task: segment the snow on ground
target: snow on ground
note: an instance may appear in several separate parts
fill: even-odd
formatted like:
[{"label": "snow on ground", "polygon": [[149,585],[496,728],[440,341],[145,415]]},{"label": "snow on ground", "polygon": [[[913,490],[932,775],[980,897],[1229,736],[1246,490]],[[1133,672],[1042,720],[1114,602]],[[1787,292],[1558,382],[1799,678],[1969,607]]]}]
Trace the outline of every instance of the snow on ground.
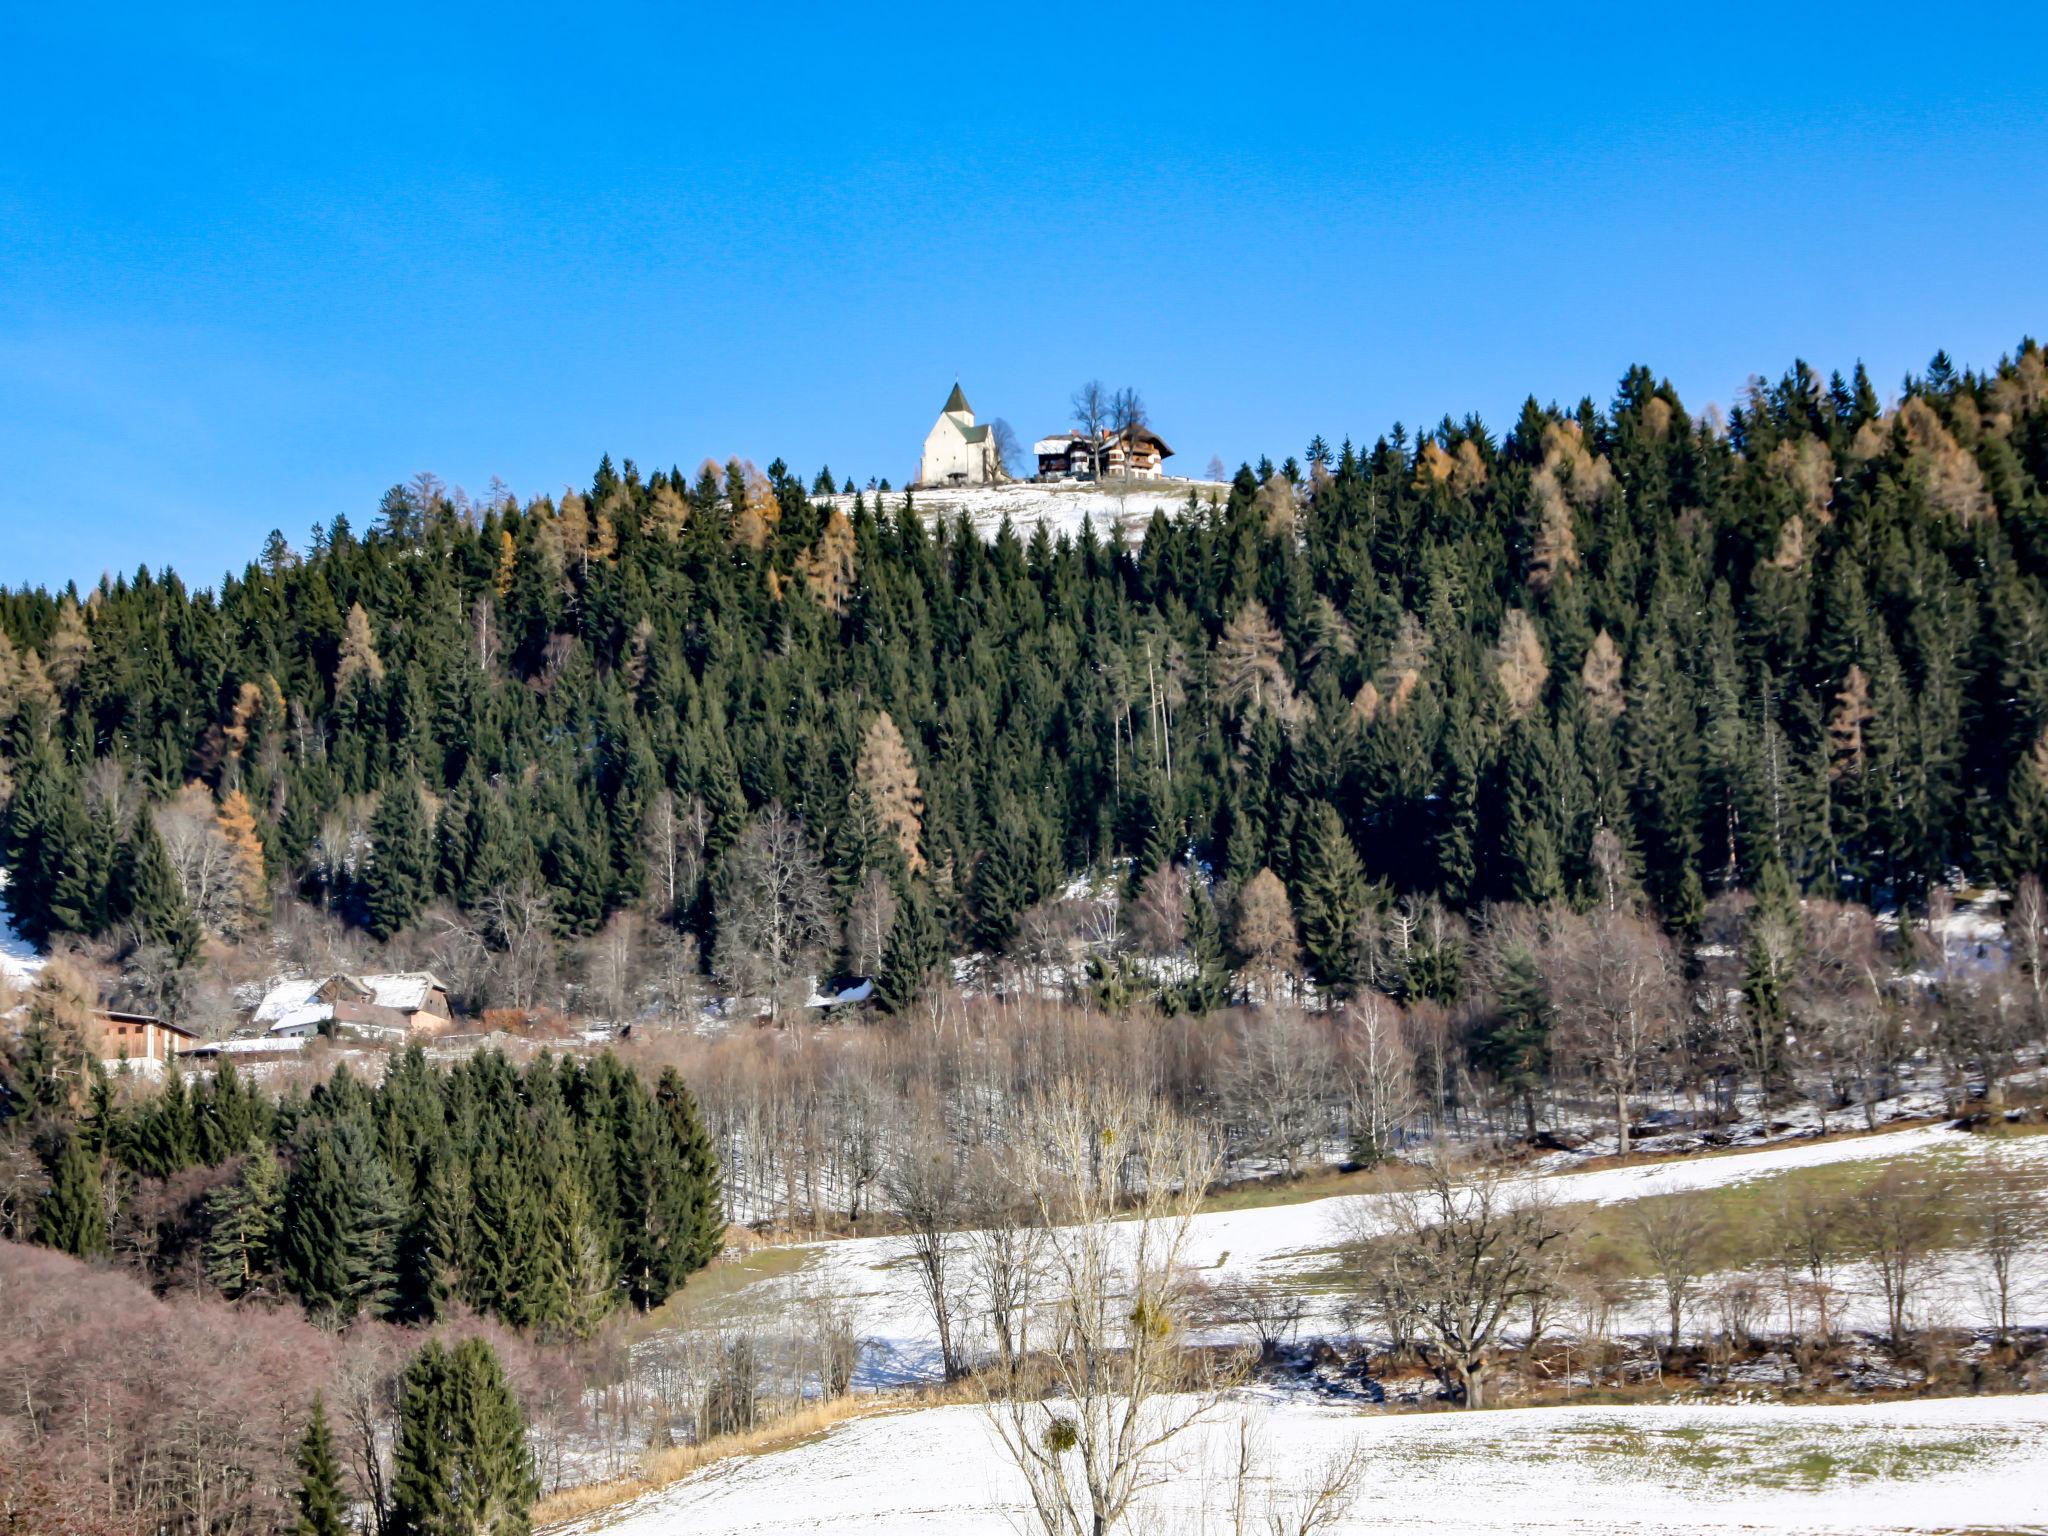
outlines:
[{"label": "snow on ground", "polygon": [[[845,1306],[864,1345],[856,1382],[867,1389],[936,1378],[940,1372],[936,1338],[918,1279],[900,1238],[870,1238],[812,1243],[804,1268],[795,1275],[756,1283],[783,1287],[798,1300],[827,1299]],[[1944,1152],[1961,1158],[1983,1155],[1987,1141],[1942,1125],[1825,1142],[1792,1143],[1755,1151],[1520,1180],[1560,1204],[1612,1205],[1644,1197],[1734,1186],[1805,1168]],[[1360,1194],[1198,1215],[1186,1248],[1188,1265],[1209,1282],[1285,1283],[1326,1264],[1330,1253],[1363,1232],[1386,1228],[1386,1195]],[[1334,1297],[1311,1295],[1303,1332],[1341,1333]],[[1946,1298],[1946,1310],[1958,1321],[1975,1317],[1980,1308],[1965,1279],[1957,1278],[1962,1293]],[[2048,1163],[2048,1137],[2027,1137],[2004,1143],[2019,1157]]]},{"label": "snow on ground", "polygon": [[[1116,529],[1135,539],[1158,509],[1172,516],[1185,509],[1191,489],[1202,502],[1226,500],[1230,487],[1220,482],[1170,481],[1125,491],[1081,485],[1044,485],[1029,483],[970,489],[935,489],[911,493],[913,506],[928,520],[940,516],[949,523],[963,513],[979,534],[992,535],[1007,516],[1020,539],[1028,542],[1037,528],[1044,525],[1050,538],[1078,536],[1084,521],[1091,523],[1098,537],[1106,541]],[[903,492],[863,493],[868,506],[894,512],[902,507]],[[855,497],[842,494],[816,500],[849,512]]]},{"label": "snow on ground", "polygon": [[9,879],[8,872],[0,867],[0,977],[11,983],[18,990],[25,990],[33,981],[43,962],[35,949],[15,929],[11,912],[7,906],[5,892]]},{"label": "snow on ground", "polygon": [[[1324,1462],[1357,1444],[1367,1460],[1361,1495],[1338,1531],[1468,1532],[1483,1536],[1530,1536],[1597,1531],[1643,1536],[1705,1532],[1863,1533],[2032,1527],[2048,1522],[2048,1396],[1959,1398],[1817,1407],[1759,1404],[1563,1408],[1383,1415],[1302,1403],[1232,1403],[1176,1447],[1177,1470],[1133,1529],[1216,1532],[1241,1419],[1250,1414],[1266,1474],[1283,1492],[1299,1488]],[[577,1536],[727,1536],[773,1532],[1006,1536],[1029,1527],[1023,1487],[978,1409],[956,1405],[859,1419],[785,1452],[731,1459],[614,1513],[568,1529]]]}]

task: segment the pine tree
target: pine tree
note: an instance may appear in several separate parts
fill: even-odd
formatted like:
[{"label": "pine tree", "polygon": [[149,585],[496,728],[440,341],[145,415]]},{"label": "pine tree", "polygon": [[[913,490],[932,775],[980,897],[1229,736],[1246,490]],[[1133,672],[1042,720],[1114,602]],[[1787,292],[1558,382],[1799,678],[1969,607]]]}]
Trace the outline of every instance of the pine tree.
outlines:
[{"label": "pine tree", "polygon": [[369,828],[372,847],[365,874],[365,914],[370,932],[380,939],[387,939],[414,923],[432,891],[433,850],[418,789],[409,779],[390,784],[380,797]]},{"label": "pine tree", "polygon": [[108,1237],[99,1158],[88,1150],[82,1138],[67,1126],[59,1127],[49,1161],[51,1185],[37,1209],[37,1236],[40,1243],[80,1258],[89,1258],[108,1251]]},{"label": "pine tree", "polygon": [[298,1512],[291,1536],[348,1536],[348,1502],[341,1485],[340,1469],[322,1398],[316,1395],[311,1415],[296,1456],[301,1481],[292,1496]]}]

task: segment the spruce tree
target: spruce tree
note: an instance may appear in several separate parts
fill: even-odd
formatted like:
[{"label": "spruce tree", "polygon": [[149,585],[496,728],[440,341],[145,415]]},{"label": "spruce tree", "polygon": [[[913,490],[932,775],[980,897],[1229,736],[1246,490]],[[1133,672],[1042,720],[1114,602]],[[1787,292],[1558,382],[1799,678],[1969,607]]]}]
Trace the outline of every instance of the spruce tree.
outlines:
[{"label": "spruce tree", "polygon": [[1188,1012],[1201,1016],[1226,1006],[1230,989],[1229,966],[1215,902],[1205,881],[1190,878],[1182,929],[1192,972],[1179,988],[1179,1004]]},{"label": "spruce tree", "polygon": [[425,1344],[404,1371],[399,1384],[399,1428],[393,1463],[391,1516],[387,1536],[527,1536],[540,1486],[526,1442],[523,1416],[495,1352],[484,1340],[471,1338],[447,1351],[437,1340]]},{"label": "spruce tree", "polygon": [[1358,931],[1370,899],[1361,860],[1334,807],[1319,801],[1309,809],[1297,841],[1296,909],[1304,951],[1319,982],[1336,993],[1349,992],[1360,975]]},{"label": "spruce tree", "polygon": [[312,1126],[309,1147],[302,1151],[287,1187],[286,1212],[279,1240],[280,1268],[288,1286],[311,1313],[343,1323],[364,1311],[385,1316],[396,1307],[397,1243],[404,1212],[391,1176],[361,1120],[350,1118]]},{"label": "spruce tree", "polygon": [[905,897],[884,950],[880,971],[874,982],[874,1001],[886,1012],[898,1015],[908,1013],[934,984],[945,963],[945,941],[929,895],[922,885],[913,885]]},{"label": "spruce tree", "polygon": [[231,1300],[265,1291],[274,1276],[279,1235],[283,1218],[284,1178],[282,1167],[268,1145],[249,1154],[236,1181],[219,1189],[207,1202],[208,1231],[203,1250],[206,1279]]},{"label": "spruce tree", "polygon": [[665,1068],[655,1090],[655,1106],[661,1121],[666,1152],[659,1186],[663,1222],[669,1238],[668,1290],[677,1289],[688,1274],[708,1264],[723,1247],[725,1224],[718,1156],[694,1098],[676,1069]]},{"label": "spruce tree", "polygon": [[364,912],[369,931],[380,939],[387,939],[414,923],[432,893],[433,849],[418,788],[409,777],[389,783],[381,795],[369,828],[372,847],[364,874]]},{"label": "spruce tree", "polygon": [[121,918],[133,925],[146,941],[164,947],[178,967],[189,965],[198,953],[202,933],[184,894],[168,852],[148,810],[139,810],[122,849],[117,871],[114,903]]},{"label": "spruce tree", "polygon": [[1526,944],[1512,943],[1503,953],[1494,983],[1496,1005],[1493,1015],[1483,1022],[1473,1044],[1473,1055],[1477,1065],[1492,1073],[1500,1088],[1521,1102],[1527,1133],[1536,1134],[1535,1097],[1548,1068],[1553,1010],[1549,994],[1533,954]]},{"label": "spruce tree", "polygon": [[99,1160],[69,1126],[59,1126],[49,1160],[50,1187],[37,1208],[37,1236],[40,1243],[80,1258],[90,1258],[108,1251],[108,1237]]},{"label": "spruce tree", "polygon": [[1742,1012],[1745,1025],[1745,1049],[1767,1102],[1778,1102],[1789,1088],[1789,1063],[1786,1058],[1786,1037],[1790,1022],[1791,990],[1803,943],[1803,920],[1797,891],[1782,863],[1774,858],[1765,863],[1744,928],[1744,989]]},{"label": "spruce tree", "polygon": [[321,1396],[316,1395],[311,1416],[296,1455],[300,1481],[292,1497],[298,1513],[291,1536],[348,1536],[348,1502],[341,1485],[340,1467]]}]

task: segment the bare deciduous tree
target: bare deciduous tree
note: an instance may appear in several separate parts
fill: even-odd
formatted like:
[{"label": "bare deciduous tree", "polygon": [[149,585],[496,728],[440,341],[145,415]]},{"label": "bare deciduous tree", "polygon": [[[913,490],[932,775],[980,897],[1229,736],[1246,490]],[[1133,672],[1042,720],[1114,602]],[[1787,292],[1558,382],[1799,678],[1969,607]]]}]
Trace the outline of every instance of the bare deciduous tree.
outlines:
[{"label": "bare deciduous tree", "polygon": [[906,1239],[934,1325],[945,1379],[956,1380],[964,1369],[954,1329],[960,1306],[953,1260],[958,1243],[956,1231],[968,1206],[968,1192],[959,1154],[934,1111],[929,1109],[912,1121],[890,1151],[883,1183],[893,1211],[906,1229]]},{"label": "bare deciduous tree", "polygon": [[1354,1273],[1381,1312],[1396,1311],[1456,1382],[1468,1407],[1482,1407],[1506,1323],[1542,1288],[1556,1283],[1549,1250],[1564,1239],[1567,1231],[1539,1184],[1511,1185],[1494,1166],[1460,1169],[1441,1148],[1421,1161],[1422,1186],[1390,1191],[1386,1204],[1391,1230],[1371,1228],[1357,1234],[1359,1253]]},{"label": "bare deciduous tree", "polygon": [[518,1010],[536,1005],[541,987],[553,970],[555,961],[552,899],[545,884],[525,875],[511,884],[490,893],[478,904],[477,913],[490,946],[498,953],[497,973],[499,985],[508,1004]]},{"label": "bare deciduous tree", "polygon": [[2040,1191],[2003,1147],[1993,1149],[1967,1179],[1973,1254],[1985,1307],[2001,1344],[2011,1341],[2018,1307],[2028,1298],[2019,1263],[2029,1247],[2039,1241],[2043,1226]]},{"label": "bare deciduous tree", "polygon": [[1684,1314],[1703,1276],[1709,1272],[1719,1226],[1712,1205],[1695,1193],[1652,1195],[1632,1203],[1629,1224],[1663,1293],[1668,1327],[1668,1348],[1675,1352],[1681,1345]]},{"label": "bare deciduous tree", "polygon": [[1619,1153],[1630,1150],[1628,1099],[1640,1082],[1651,1055],[1665,1037],[1680,1005],[1679,972],[1668,940],[1652,924],[1626,913],[1601,910],[1563,928],[1542,954],[1559,1016],[1559,1046],[1586,1066],[1612,1097]]},{"label": "bare deciduous tree", "polygon": [[1213,1410],[1241,1362],[1221,1368],[1184,1350],[1184,1330],[1193,1296],[1183,1270],[1192,1219],[1216,1169],[1215,1155],[1197,1129],[1157,1104],[1069,1079],[1038,1095],[1023,1118],[1015,1159],[1020,1185],[1043,1232],[1045,1282],[1026,1309],[1032,1330],[1047,1339],[1042,1398],[1014,1377],[998,1381],[985,1406],[1000,1442],[1025,1479],[1038,1526],[1050,1536],[1104,1536],[1122,1526],[1140,1493],[1168,1477],[1167,1454],[1172,1443]]},{"label": "bare deciduous tree", "polygon": [[1294,1006],[1248,1011],[1240,1016],[1232,1049],[1219,1076],[1218,1093],[1238,1146],[1251,1155],[1280,1161],[1289,1175],[1296,1173],[1304,1156],[1317,1147],[1326,1128],[1327,1085],[1333,1076],[1335,1060],[1327,1032]]},{"label": "bare deciduous tree", "polygon": [[1902,1163],[1895,1163],[1845,1198],[1845,1232],[1855,1254],[1869,1264],[1879,1283],[1886,1310],[1888,1335],[1895,1349],[1905,1346],[1911,1331],[1914,1306],[1943,1233],[1951,1189],[1945,1179]]},{"label": "bare deciduous tree", "polygon": [[1414,1053],[1403,1030],[1398,1007],[1378,993],[1364,992],[1347,1005],[1342,1028],[1343,1068],[1349,1106],[1351,1155],[1365,1165],[1379,1162],[1391,1153],[1401,1127],[1411,1120],[1417,1107]]},{"label": "bare deciduous tree", "polygon": [[1089,447],[1092,475],[1097,480],[1101,479],[1103,433],[1111,417],[1112,401],[1110,393],[1098,379],[1091,379],[1074,391],[1070,403],[1074,424],[1084,436]]},{"label": "bare deciduous tree", "polygon": [[750,823],[722,858],[717,877],[716,934],[713,967],[740,999],[766,996],[770,1020],[780,1023],[796,986],[807,984],[834,937],[829,884],[800,822],[775,805]]}]

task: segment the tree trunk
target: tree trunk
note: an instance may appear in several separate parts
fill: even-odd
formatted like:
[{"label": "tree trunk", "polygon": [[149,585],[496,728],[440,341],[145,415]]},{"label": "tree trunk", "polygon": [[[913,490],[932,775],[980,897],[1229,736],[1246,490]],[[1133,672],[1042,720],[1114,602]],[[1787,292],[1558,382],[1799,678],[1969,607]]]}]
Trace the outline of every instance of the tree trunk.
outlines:
[{"label": "tree trunk", "polygon": [[1615,1089],[1615,1105],[1618,1147],[1618,1155],[1627,1156],[1630,1150],[1630,1140],[1626,1106],[1626,1089],[1618,1084]]}]

